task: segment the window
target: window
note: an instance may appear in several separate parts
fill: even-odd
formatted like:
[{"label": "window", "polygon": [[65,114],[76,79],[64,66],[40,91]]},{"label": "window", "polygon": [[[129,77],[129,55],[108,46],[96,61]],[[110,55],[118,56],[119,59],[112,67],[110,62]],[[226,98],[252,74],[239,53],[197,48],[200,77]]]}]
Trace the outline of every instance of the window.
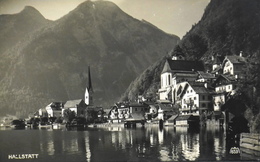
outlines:
[{"label": "window", "polygon": [[206,104],[204,103],[202,103],[202,107],[206,107]]},{"label": "window", "polygon": [[202,96],[202,100],[205,100],[205,96],[203,94]]},{"label": "window", "polygon": [[135,108],[135,111],[137,111],[137,108]]},{"label": "window", "polygon": [[194,97],[194,100],[196,100],[196,97]]}]

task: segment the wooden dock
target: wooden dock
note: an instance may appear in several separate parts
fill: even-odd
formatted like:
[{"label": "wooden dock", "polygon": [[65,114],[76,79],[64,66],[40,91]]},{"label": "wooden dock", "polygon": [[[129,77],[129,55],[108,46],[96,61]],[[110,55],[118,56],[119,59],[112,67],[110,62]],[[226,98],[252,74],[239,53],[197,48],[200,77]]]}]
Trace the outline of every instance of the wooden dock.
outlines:
[{"label": "wooden dock", "polygon": [[242,133],[240,136],[240,145],[241,159],[246,160],[253,159],[255,160],[260,159],[260,134],[246,133]]}]

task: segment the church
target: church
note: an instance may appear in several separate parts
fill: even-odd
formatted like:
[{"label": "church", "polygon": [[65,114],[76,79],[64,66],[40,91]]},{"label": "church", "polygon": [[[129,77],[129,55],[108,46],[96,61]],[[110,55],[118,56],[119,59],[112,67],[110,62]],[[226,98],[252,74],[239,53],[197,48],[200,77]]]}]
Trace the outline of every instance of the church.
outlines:
[{"label": "church", "polygon": [[85,91],[85,96],[84,98],[86,105],[91,106],[93,106],[93,95],[94,91],[93,90],[91,78],[90,67],[88,67],[88,84]]}]

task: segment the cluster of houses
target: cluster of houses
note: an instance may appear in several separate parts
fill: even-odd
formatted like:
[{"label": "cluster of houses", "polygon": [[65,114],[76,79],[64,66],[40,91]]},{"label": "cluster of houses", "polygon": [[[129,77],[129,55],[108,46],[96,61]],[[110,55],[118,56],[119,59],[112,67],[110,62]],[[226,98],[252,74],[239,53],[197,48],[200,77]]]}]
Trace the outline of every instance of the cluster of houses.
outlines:
[{"label": "cluster of houses", "polygon": [[[205,69],[203,62],[199,61],[195,61],[185,60],[185,57],[179,54],[172,57],[171,59],[167,59],[162,70],[160,79],[161,81],[160,89],[158,91],[158,98],[157,102],[153,102],[140,96],[136,102],[123,102],[117,103],[108,110],[107,113],[108,122],[113,123],[119,123],[130,120],[150,122],[163,120],[165,124],[173,125],[177,125],[205,124],[210,121],[216,125],[221,125],[225,124],[225,112],[221,108],[228,99],[228,98],[236,93],[236,86],[240,78],[243,77],[243,67],[246,62],[246,58],[241,55],[216,56],[212,58],[212,68],[210,71]],[[63,117],[65,110],[75,111],[76,116],[84,116],[85,110],[88,108],[93,107],[93,90],[91,82],[90,69],[89,72],[89,84],[86,89],[85,95],[85,99],[70,100],[66,102],[52,102],[44,108],[39,110],[37,115],[41,117]],[[101,112],[102,116],[105,112]]]},{"label": "cluster of houses", "polygon": [[243,67],[246,62],[246,58],[242,56],[242,52],[238,55],[218,56],[212,57],[212,70],[210,71],[205,69],[203,62],[199,61],[191,61],[185,60],[184,56],[180,55],[174,55],[171,59],[167,59],[161,73],[161,83],[160,88],[158,91],[158,99],[156,103],[139,98],[136,103],[119,103],[112,107],[109,115],[110,119],[110,122],[120,122],[124,120],[128,120],[132,118],[136,120],[144,119],[146,121],[153,121],[164,120],[165,124],[175,125],[179,126],[196,124],[197,125],[210,123],[216,125],[221,125],[225,124],[225,115],[226,117],[225,110],[221,109],[222,105],[224,105],[228,98],[236,93],[236,86],[240,78],[243,77]]},{"label": "cluster of houses", "polygon": [[[69,100],[65,102],[52,102],[45,107],[38,110],[34,115],[34,117],[39,118],[47,117],[48,118],[55,118],[64,117],[65,111],[67,110],[71,112],[74,112],[76,118],[77,117],[86,117],[86,110],[88,109],[92,109],[96,108],[93,105],[93,90],[90,72],[90,68],[88,66],[88,85],[86,88],[84,97],[86,98],[82,99]],[[99,112],[100,109],[101,108],[97,108]]]},{"label": "cluster of houses", "polygon": [[176,125],[190,124],[188,123],[194,121],[204,122],[211,121],[216,124],[221,125],[225,123],[225,111],[221,107],[228,99],[228,98],[236,93],[236,86],[240,78],[243,77],[243,68],[246,62],[246,58],[241,53],[238,55],[218,56],[212,57],[212,69],[210,72],[205,70],[202,62],[196,61],[186,61],[182,55],[176,55],[171,59],[167,59],[161,74],[161,87],[159,90],[159,101],[172,104],[177,105],[179,111],[178,115],[175,119]]}]

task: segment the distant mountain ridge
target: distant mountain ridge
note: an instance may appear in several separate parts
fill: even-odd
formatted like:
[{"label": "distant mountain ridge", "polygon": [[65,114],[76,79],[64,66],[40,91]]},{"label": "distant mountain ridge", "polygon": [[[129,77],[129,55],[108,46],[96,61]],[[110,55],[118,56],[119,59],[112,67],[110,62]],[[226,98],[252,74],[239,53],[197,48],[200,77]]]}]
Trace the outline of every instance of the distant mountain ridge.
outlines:
[{"label": "distant mountain ridge", "polygon": [[12,46],[23,39],[26,35],[46,25],[52,21],[46,19],[41,15],[39,11],[38,11],[34,8],[30,6],[27,6],[19,13],[11,15],[9,14],[4,15],[0,15],[0,55],[11,46]]},{"label": "distant mountain ridge", "polygon": [[[1,114],[19,112],[15,115],[23,115],[43,107],[53,101],[65,101],[71,99],[78,99],[84,97],[84,93],[87,83],[87,66],[91,68],[92,81],[94,92],[94,104],[103,106],[107,108],[112,104],[117,101],[130,83],[133,80],[145,69],[163,56],[176,45],[179,40],[177,36],[167,34],[154,26],[140,21],[126,14],[112,2],[100,1],[86,1],[69,13],[58,20],[54,21],[47,20],[34,9],[31,7],[27,7],[20,13],[13,15],[0,15],[0,22],[8,22],[13,16],[22,17],[25,28],[19,28],[21,22],[17,19],[11,20],[18,25],[4,24],[6,30],[0,27],[0,40],[13,34],[12,31],[22,32],[21,36],[12,39],[6,44],[1,44],[0,63],[1,70],[0,91]],[[32,26],[25,31],[21,29],[27,29],[26,25]]]}]

